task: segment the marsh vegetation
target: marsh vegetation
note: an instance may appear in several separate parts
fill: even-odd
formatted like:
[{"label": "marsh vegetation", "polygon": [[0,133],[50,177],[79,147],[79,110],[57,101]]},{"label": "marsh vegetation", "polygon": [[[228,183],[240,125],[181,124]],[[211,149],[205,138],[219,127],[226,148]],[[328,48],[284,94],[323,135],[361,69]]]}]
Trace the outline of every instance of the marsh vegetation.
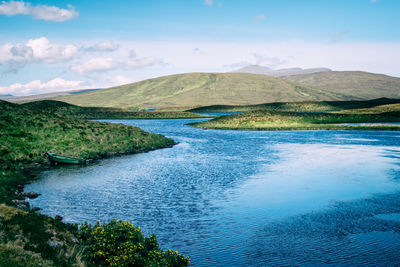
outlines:
[{"label": "marsh vegetation", "polygon": [[[39,172],[49,167],[45,153],[49,151],[75,157],[97,159],[122,154],[135,153],[173,146],[176,142],[161,135],[148,133],[137,127],[76,119],[60,115],[58,112],[42,111],[36,108],[0,101],[0,224],[0,266],[83,266],[87,263],[88,255],[87,244],[80,237],[77,226],[63,223],[56,219],[43,215],[31,210],[22,191],[23,185],[36,178]],[[189,262],[182,256],[176,253],[168,255],[169,266],[180,266]],[[152,248],[160,255],[164,255],[162,251],[158,249],[157,241],[153,238]],[[144,254],[140,251],[136,251],[131,255],[146,259],[150,254]],[[161,256],[157,258],[151,258],[151,262],[156,264],[167,257]],[[96,261],[97,265],[107,264],[107,257]],[[181,261],[173,261],[174,257],[185,259]],[[110,238],[109,243],[113,245],[116,240]],[[140,240],[132,245],[139,246]],[[100,253],[91,249],[90,253]]]},{"label": "marsh vegetation", "polygon": [[[399,100],[383,99],[378,99],[369,101],[349,101],[317,102],[277,103],[253,106],[246,106],[237,108],[223,107],[211,107],[204,110],[235,111],[245,111],[240,114],[219,117],[209,121],[190,124],[195,127],[220,129],[257,130],[327,130],[331,129],[340,130],[400,130],[400,125],[383,125],[378,123],[400,122],[400,115]],[[336,110],[341,112],[328,113],[317,112],[316,111]],[[342,125],[345,123],[361,123],[361,125]],[[375,123],[379,125],[362,125],[362,123]]]}]

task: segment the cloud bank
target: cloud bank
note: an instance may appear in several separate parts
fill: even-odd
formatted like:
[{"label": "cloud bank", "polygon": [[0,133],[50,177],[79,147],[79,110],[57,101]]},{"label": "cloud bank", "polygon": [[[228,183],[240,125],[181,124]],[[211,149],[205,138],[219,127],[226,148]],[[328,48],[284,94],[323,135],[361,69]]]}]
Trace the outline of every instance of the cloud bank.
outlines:
[{"label": "cloud bank", "polygon": [[104,41],[88,47],[84,49],[85,51],[90,52],[111,52],[115,51],[119,48],[119,44],[114,43],[109,41]]},{"label": "cloud bank", "polygon": [[61,78],[56,78],[46,82],[42,82],[39,80],[35,80],[25,84],[16,83],[9,86],[0,86],[0,94],[24,95],[27,95],[40,93],[40,94],[52,92],[66,91],[68,90],[87,89],[91,87],[84,85],[84,82],[80,81],[71,81],[65,80]]},{"label": "cloud bank", "polygon": [[213,0],[204,0],[204,4],[206,5],[213,6],[214,4]]},{"label": "cloud bank", "polygon": [[82,75],[95,72],[102,72],[111,70],[116,69],[122,69],[127,70],[148,68],[147,67],[165,66],[167,65],[162,58],[154,57],[135,58],[124,61],[118,61],[110,57],[105,58],[102,57],[92,58],[71,67],[71,70],[77,72]]},{"label": "cloud bank", "polygon": [[59,8],[55,6],[41,5],[37,5],[35,6],[23,1],[11,1],[7,2],[2,0],[0,7],[0,15],[5,15],[10,16],[23,14],[21,15],[31,15],[33,18],[41,20],[50,21],[61,22],[65,21],[70,20],[79,16],[79,12],[75,11],[73,6],[68,5],[68,9]]},{"label": "cloud bank", "polygon": [[28,64],[35,63],[55,63],[68,61],[82,53],[77,46],[71,45],[60,45],[51,43],[46,37],[42,37],[37,39],[31,39],[25,43],[19,43],[15,44],[7,43],[0,46],[0,65],[6,66],[6,72],[16,72],[18,68],[20,68]]},{"label": "cloud bank", "polygon": [[82,63],[72,66],[71,69],[72,70],[82,75],[82,74],[86,74],[92,72],[101,72],[113,69],[117,67],[118,63],[111,58],[103,58],[100,57],[96,58],[92,58]]}]

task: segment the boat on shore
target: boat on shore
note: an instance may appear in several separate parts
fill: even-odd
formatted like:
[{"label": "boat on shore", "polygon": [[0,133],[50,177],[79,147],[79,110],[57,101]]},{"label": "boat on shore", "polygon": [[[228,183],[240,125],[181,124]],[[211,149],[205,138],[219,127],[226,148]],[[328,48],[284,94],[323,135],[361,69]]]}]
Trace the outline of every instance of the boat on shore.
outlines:
[{"label": "boat on shore", "polygon": [[77,158],[65,156],[49,152],[47,152],[47,154],[51,162],[55,163],[64,164],[73,164],[77,165],[80,164],[84,164],[87,162],[86,159]]}]

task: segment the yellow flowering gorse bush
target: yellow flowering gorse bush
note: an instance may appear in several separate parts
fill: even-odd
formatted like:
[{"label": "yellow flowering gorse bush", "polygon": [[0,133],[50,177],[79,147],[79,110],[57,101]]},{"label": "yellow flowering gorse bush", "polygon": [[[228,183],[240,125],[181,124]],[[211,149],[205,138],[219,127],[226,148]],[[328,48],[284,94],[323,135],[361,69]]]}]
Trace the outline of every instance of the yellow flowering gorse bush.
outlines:
[{"label": "yellow flowering gorse bush", "polygon": [[87,246],[85,257],[89,263],[98,266],[188,266],[191,260],[175,251],[171,250],[163,251],[159,249],[158,243],[155,235],[151,234],[148,238],[143,235],[140,227],[135,227],[129,222],[114,220],[105,224],[96,223],[93,227],[86,223],[81,226],[80,231],[80,238]]}]

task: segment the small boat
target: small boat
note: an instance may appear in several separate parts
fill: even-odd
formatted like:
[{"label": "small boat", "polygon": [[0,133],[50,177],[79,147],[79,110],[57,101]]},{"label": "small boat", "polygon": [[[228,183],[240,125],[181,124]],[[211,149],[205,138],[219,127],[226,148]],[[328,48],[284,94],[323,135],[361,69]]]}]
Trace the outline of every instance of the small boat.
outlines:
[{"label": "small boat", "polygon": [[68,164],[85,164],[86,162],[86,160],[85,159],[77,158],[70,157],[56,154],[55,153],[47,152],[47,154],[50,160],[55,163]]}]

